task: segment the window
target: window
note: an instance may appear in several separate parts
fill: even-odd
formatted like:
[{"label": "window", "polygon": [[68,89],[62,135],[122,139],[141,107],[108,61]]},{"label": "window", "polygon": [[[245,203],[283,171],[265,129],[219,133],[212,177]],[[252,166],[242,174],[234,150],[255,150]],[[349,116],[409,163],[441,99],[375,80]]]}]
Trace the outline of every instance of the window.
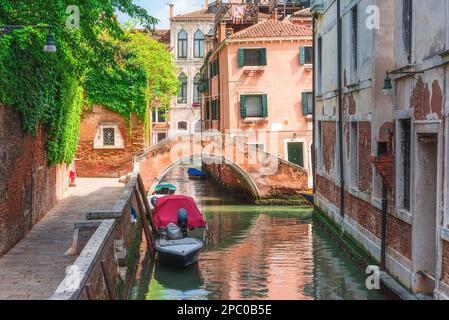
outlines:
[{"label": "window", "polygon": [[240,109],[242,118],[253,117],[268,117],[267,106],[267,95],[263,94],[264,95],[242,95],[240,98]]},{"label": "window", "polygon": [[187,76],[183,73],[181,74],[180,74],[178,78],[181,84],[181,86],[178,95],[178,103],[182,103],[183,104],[187,103],[187,81],[188,83]]},{"label": "window", "polygon": [[202,31],[198,29],[194,35],[194,57],[197,58],[204,58],[204,50],[205,52],[204,45],[204,35]]},{"label": "window", "polygon": [[201,120],[199,120],[195,123],[194,130],[196,132],[201,132],[202,130],[202,124]]},{"label": "window", "polygon": [[411,179],[411,119],[401,120],[401,144],[403,176],[403,208],[410,211],[410,205],[411,199],[410,201]]},{"label": "window", "polygon": [[106,146],[114,146],[115,144],[115,129],[113,128],[103,128],[103,145]]},{"label": "window", "polygon": [[313,47],[300,47],[300,63],[301,65],[308,64],[312,64],[313,62]]},{"label": "window", "polygon": [[165,123],[166,121],[166,110],[162,109],[156,107],[152,112],[152,121],[155,123]]},{"label": "window", "polygon": [[317,85],[317,90],[320,95],[322,92],[322,50],[322,40],[321,36],[318,40],[317,47],[318,45],[318,58],[317,56],[318,64]]},{"label": "window", "polygon": [[220,100],[213,100],[212,103],[212,108],[211,112],[212,120],[219,120],[220,118]]},{"label": "window", "polygon": [[351,63],[353,79],[355,82],[355,76],[357,72],[358,66],[358,8],[357,3],[351,10]]},{"label": "window", "polygon": [[358,150],[358,123],[356,122],[351,122],[350,125],[350,185],[354,187],[358,185],[358,163],[359,159]]},{"label": "window", "polygon": [[187,131],[188,129],[188,123],[185,121],[180,121],[179,123],[178,121],[177,128],[179,130]]},{"label": "window", "polygon": [[238,52],[238,57],[239,65],[240,67],[249,66],[263,66],[267,64],[266,52],[266,48],[256,49],[246,49],[240,48]]},{"label": "window", "polygon": [[302,95],[302,103],[303,115],[305,116],[309,115],[313,115],[313,93],[311,92],[303,92]]},{"label": "window", "polygon": [[188,45],[188,35],[186,31],[182,30],[178,33],[178,58],[183,59],[187,59]]},{"label": "window", "polygon": [[119,128],[117,124],[113,123],[102,123],[98,126],[93,143],[93,149],[121,149],[125,147],[124,140],[122,136]]},{"label": "window", "polygon": [[207,99],[204,105],[204,119],[207,120],[211,120],[210,115],[210,101],[208,100]]},{"label": "window", "polygon": [[407,58],[407,62],[411,64],[412,52],[412,39],[413,17],[413,0],[403,0],[403,9],[402,13],[403,17],[403,43],[405,54]]},{"label": "window", "polygon": [[219,73],[219,60],[217,59],[213,61],[210,65],[211,74],[211,78],[212,78],[218,75]]},{"label": "window", "polygon": [[193,90],[193,102],[197,107],[197,103],[198,105],[200,101],[200,96],[199,87],[201,84],[201,76],[202,75],[198,74],[194,77]]},{"label": "window", "polygon": [[166,139],[167,137],[167,133],[165,132],[158,132],[157,135],[157,142],[161,142],[161,141]]}]

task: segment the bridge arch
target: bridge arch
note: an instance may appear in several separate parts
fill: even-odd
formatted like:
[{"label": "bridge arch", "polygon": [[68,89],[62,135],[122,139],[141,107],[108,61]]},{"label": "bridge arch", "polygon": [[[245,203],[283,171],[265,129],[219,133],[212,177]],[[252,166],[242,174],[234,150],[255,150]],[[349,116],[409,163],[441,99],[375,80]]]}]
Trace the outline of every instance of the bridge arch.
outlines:
[{"label": "bridge arch", "polygon": [[249,194],[253,199],[259,199],[260,197],[259,191],[257,185],[247,173],[237,164],[231,160],[224,157],[217,156],[213,155],[197,154],[193,154],[192,156],[188,156],[177,159],[165,168],[161,172],[153,181],[149,190],[149,194],[153,193],[156,187],[167,173],[180,164],[185,163],[189,160],[193,158],[200,157],[204,160],[211,161],[215,163],[219,163],[224,164],[231,168],[233,172],[239,176],[245,184],[244,188]]},{"label": "bridge arch", "polygon": [[[262,151],[232,137],[218,133],[212,134],[180,134],[165,140],[151,147],[141,155],[134,158],[134,171],[140,171],[146,190],[152,192],[164,175],[174,167],[193,157],[201,157],[207,164],[212,163],[211,167],[217,169],[214,165],[218,165],[220,170],[224,167],[229,168],[238,178],[238,185],[233,181],[235,185],[246,190],[253,199],[273,198],[282,195],[297,194],[308,188],[308,173],[305,169]],[[225,181],[227,176],[223,176]]]}]

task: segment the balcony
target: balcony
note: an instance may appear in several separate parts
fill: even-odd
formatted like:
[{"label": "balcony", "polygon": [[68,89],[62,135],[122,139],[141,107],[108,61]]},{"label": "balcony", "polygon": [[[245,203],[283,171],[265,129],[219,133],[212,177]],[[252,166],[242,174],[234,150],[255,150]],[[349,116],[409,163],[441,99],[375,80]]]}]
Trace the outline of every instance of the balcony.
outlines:
[{"label": "balcony", "polygon": [[263,65],[259,66],[244,66],[243,69],[244,74],[250,76],[260,73],[263,73],[265,70],[265,66]]}]

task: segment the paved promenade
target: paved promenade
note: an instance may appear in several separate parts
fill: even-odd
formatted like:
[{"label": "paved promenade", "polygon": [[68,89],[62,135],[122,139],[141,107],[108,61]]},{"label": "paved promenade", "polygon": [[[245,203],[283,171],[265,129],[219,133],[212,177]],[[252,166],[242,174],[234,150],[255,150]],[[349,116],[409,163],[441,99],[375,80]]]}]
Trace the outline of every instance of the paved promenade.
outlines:
[{"label": "paved promenade", "polygon": [[77,178],[77,188],[70,188],[65,194],[56,207],[51,211],[13,248],[7,254],[0,258],[0,299],[46,299],[52,295],[65,276],[66,267],[74,262],[76,257],[65,254],[71,247],[75,221],[85,221],[85,212],[90,211],[104,211],[111,210],[122,193],[124,184],[118,183],[118,179],[85,179]]}]

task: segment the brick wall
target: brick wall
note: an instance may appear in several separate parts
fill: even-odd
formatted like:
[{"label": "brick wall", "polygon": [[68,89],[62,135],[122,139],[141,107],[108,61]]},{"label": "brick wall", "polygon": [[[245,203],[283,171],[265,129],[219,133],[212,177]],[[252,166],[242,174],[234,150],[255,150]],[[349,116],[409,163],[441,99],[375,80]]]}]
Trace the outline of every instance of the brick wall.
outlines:
[{"label": "brick wall", "polygon": [[449,285],[449,242],[443,241],[442,242],[442,262],[441,277],[441,281],[448,285]]},{"label": "brick wall", "polygon": [[326,173],[330,173],[332,167],[333,169],[336,156],[337,137],[336,132],[336,122],[322,122],[321,127],[322,125],[322,153],[324,169]]},{"label": "brick wall", "polygon": [[[364,228],[380,239],[381,235],[381,211],[369,203],[345,191],[345,213]],[[389,214],[387,218],[387,245],[396,250],[409,259],[411,259],[411,234],[412,230],[410,225]],[[316,181],[317,185],[317,192],[326,198],[332,204],[339,208],[340,206],[340,188],[329,180],[317,175]]]},{"label": "brick wall", "polygon": [[[133,156],[141,153],[148,145],[148,139],[145,139],[145,126],[134,114],[131,120],[131,128],[127,119],[120,115],[106,108],[98,106],[84,114],[81,122],[79,144],[75,163],[77,176],[84,177],[105,177],[116,178],[127,174],[133,170]],[[101,123],[112,123],[117,125],[124,140],[124,148],[118,149],[94,149],[94,140],[98,129]]]},{"label": "brick wall", "polygon": [[45,131],[40,127],[35,138],[24,133],[21,126],[22,120],[20,114],[10,107],[0,106],[0,256],[4,254],[26,234],[49,210],[53,208],[64,191],[68,184],[68,176],[66,166],[62,165],[48,167],[45,152]]},{"label": "brick wall", "polygon": [[371,150],[371,149],[371,122],[363,121],[359,123],[359,173],[358,189],[364,193],[371,194],[372,176]]}]

